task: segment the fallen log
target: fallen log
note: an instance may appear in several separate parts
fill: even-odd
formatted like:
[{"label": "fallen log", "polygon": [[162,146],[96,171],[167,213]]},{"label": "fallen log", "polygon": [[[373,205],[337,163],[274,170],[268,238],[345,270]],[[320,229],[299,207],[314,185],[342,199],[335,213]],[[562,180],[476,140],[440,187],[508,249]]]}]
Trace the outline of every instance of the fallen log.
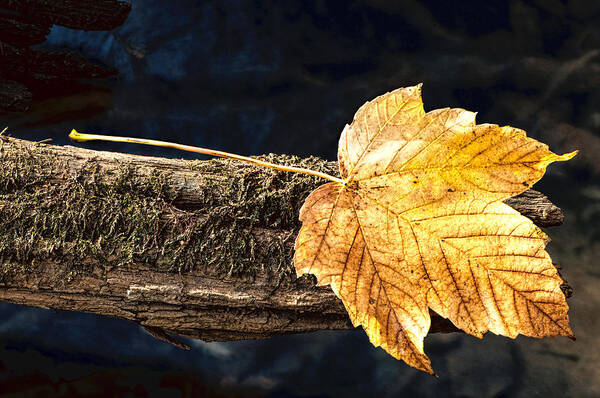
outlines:
[{"label": "fallen log", "polygon": [[[167,333],[207,340],[236,340],[328,329],[352,329],[343,305],[329,287],[317,287],[313,276],[296,277],[292,262],[294,239],[299,228],[298,211],[307,195],[324,181],[311,176],[281,172],[226,160],[191,161],[95,151],[69,146],[55,146],[0,136],[0,300],[23,305],[88,312],[127,319],[146,327],[153,336],[169,341]],[[508,200],[508,204],[541,226],[560,225],[563,220],[562,212],[541,193],[531,190]],[[277,163],[297,165],[337,175],[337,164],[314,158],[303,159],[282,155],[268,155],[261,158]],[[433,313],[431,332],[457,331],[448,321]]]}]

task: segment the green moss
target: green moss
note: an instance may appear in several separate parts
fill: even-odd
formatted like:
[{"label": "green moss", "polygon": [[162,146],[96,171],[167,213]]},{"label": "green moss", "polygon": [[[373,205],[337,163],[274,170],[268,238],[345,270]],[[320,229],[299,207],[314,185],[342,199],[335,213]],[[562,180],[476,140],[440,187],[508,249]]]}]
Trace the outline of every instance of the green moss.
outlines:
[{"label": "green moss", "polygon": [[[135,167],[125,164],[110,176],[93,166],[59,186],[52,183],[50,177],[60,167],[60,160],[23,148],[0,152],[0,262],[3,275],[25,268],[31,268],[50,258],[71,264],[69,273],[87,271],[94,265],[106,267],[123,266],[133,262],[142,262],[161,269],[180,273],[197,270],[216,275],[254,275],[258,265],[272,272],[289,274],[292,254],[289,243],[284,245],[285,236],[276,241],[258,242],[251,232],[257,228],[274,228],[293,232],[299,228],[298,211],[308,193],[325,181],[314,177],[259,168],[247,165],[234,167],[229,160],[217,160],[188,162],[189,167],[203,176],[198,203],[194,203],[193,210],[176,208],[179,193],[169,183],[169,175],[157,172],[149,176],[140,176]],[[295,165],[333,173],[332,166],[317,158],[301,159],[295,157],[268,155],[260,158],[276,163]],[[224,185],[222,175],[233,175]]]}]

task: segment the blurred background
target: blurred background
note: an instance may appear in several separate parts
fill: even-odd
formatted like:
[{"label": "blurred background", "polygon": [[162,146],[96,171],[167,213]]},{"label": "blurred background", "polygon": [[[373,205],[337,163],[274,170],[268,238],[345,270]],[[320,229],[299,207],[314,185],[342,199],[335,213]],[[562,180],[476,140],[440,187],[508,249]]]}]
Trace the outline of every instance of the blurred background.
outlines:
[{"label": "blurred background", "polygon": [[[429,336],[424,344],[439,378],[416,371],[370,345],[363,331],[323,332],[254,341],[215,343],[187,341],[193,348],[189,353],[157,340],[132,323],[92,315],[0,304],[0,396],[63,396],[176,397],[203,396],[332,397],[374,396],[473,397],[600,397],[600,114],[600,2],[586,0],[392,1],[251,1],[145,0],[121,4],[112,26],[85,27],[33,13],[32,1],[0,1],[0,44],[7,40],[6,19],[40,19],[46,25],[39,32],[24,28],[17,44],[0,46],[0,127],[15,137],[33,140],[52,139],[54,144],[66,145],[69,130],[155,138],[250,155],[280,153],[336,159],[338,136],[362,103],[390,90],[422,82],[425,110],[449,106],[478,111],[478,121],[520,127],[559,153],[580,149],[580,154],[571,162],[551,165],[545,178],[535,186],[565,211],[565,225],[546,230],[553,240],[547,248],[574,290],[569,311],[577,342],[559,338],[537,340],[523,337],[513,340],[489,334],[482,340],[461,334]],[[89,142],[88,148],[159,156],[193,158],[198,157],[161,148]],[[31,9],[14,7],[28,2]]]}]

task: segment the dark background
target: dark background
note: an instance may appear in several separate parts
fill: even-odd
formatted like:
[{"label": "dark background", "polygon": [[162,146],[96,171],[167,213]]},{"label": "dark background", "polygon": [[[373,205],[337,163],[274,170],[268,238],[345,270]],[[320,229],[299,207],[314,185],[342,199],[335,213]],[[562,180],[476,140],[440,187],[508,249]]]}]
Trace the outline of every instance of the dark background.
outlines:
[{"label": "dark background", "polygon": [[[565,225],[547,231],[554,240],[547,248],[574,290],[569,311],[577,342],[562,338],[539,340],[521,337],[514,340],[489,334],[482,340],[460,334],[428,336],[425,345],[439,379],[413,369],[371,346],[363,332],[324,332],[254,341],[220,343],[188,342],[194,349],[187,353],[151,337],[133,323],[91,315],[0,304],[0,396],[214,396],[327,397],[355,396],[496,397],[600,397],[600,271],[597,264],[600,251],[600,2],[586,0],[436,1],[235,1],[150,0],[132,2],[132,10],[124,25],[110,32],[86,32],[55,26],[40,48],[77,50],[98,64],[118,68],[119,76],[76,86],[41,86],[34,89],[32,107],[26,112],[0,113],[0,127],[7,125],[12,136],[37,140],[52,138],[56,144],[66,144],[69,129],[170,140],[249,155],[273,152],[335,159],[339,134],[362,103],[392,89],[422,82],[425,110],[449,106],[478,111],[478,121],[518,126],[559,153],[580,149],[580,155],[570,162],[552,165],[543,180],[535,186],[566,211]],[[85,147],[134,153],[191,158],[195,156],[157,148],[92,142]]]}]

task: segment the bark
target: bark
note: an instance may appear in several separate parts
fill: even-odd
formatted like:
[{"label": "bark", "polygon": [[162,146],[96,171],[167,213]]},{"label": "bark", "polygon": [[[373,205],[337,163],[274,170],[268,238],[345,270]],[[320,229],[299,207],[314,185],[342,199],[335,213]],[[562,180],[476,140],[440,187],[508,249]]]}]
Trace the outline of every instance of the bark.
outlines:
[{"label": "bark", "polygon": [[74,82],[78,79],[86,79],[105,78],[116,75],[118,71],[113,68],[106,67],[90,62],[76,52],[70,51],[53,51],[16,47],[0,42],[0,61],[2,75],[8,78],[27,82],[31,85],[55,83]]},{"label": "bark", "polygon": [[17,15],[5,14],[0,11],[0,41],[6,43],[17,46],[23,46],[23,47],[41,43],[46,40],[46,36],[50,33],[51,23],[47,21],[39,21],[33,22]]},{"label": "bark", "polygon": [[0,79],[0,109],[4,109],[8,111],[24,111],[28,110],[31,102],[32,96],[31,92],[23,85],[17,82],[9,80]]},{"label": "bark", "polygon": [[[169,341],[167,333],[209,340],[235,340],[328,329],[352,329],[343,305],[329,287],[317,287],[313,276],[296,278],[292,262],[293,243],[299,226],[297,219],[298,210],[308,193],[323,182],[315,177],[273,171],[225,160],[190,161],[95,151],[68,146],[60,147],[0,136],[0,300],[25,305],[87,312],[126,319],[140,324],[156,337]],[[559,225],[563,219],[562,212],[541,193],[531,190],[506,202],[541,226]],[[289,164],[296,164],[336,174],[337,164],[314,158],[305,159],[268,155],[267,160]],[[431,332],[449,332],[457,330],[448,322],[433,313]]]},{"label": "bark", "polygon": [[52,1],[38,0],[0,0],[0,11],[9,15],[13,14],[38,25],[53,24],[64,26],[72,29],[93,30],[111,30],[123,24],[131,9],[131,5],[125,1],[105,0],[56,0]]},{"label": "bark", "polygon": [[[46,109],[48,105],[40,102],[49,97],[54,101],[62,95],[70,95],[80,92],[89,92],[94,87],[90,86],[92,79],[101,79],[114,76],[119,72],[114,68],[104,66],[88,60],[74,51],[52,51],[30,47],[44,42],[53,25],[61,25],[72,29],[91,30],[111,30],[123,24],[131,9],[131,5],[127,2],[112,0],[0,0],[0,111],[11,112],[26,112],[37,105],[37,111]],[[92,108],[84,111],[98,111]]]}]

